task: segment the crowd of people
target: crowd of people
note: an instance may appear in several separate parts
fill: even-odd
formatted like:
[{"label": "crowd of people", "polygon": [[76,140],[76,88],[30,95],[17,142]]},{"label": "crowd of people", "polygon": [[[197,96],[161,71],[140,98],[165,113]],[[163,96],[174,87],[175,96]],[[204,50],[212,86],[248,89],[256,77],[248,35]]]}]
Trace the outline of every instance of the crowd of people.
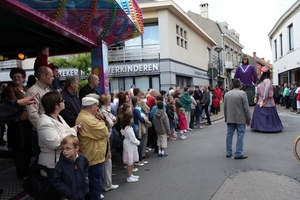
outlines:
[{"label": "crowd of people", "polygon": [[[205,126],[212,125],[210,115],[220,113],[221,105],[225,100],[224,110],[225,120],[227,124],[227,150],[226,157],[232,157],[232,139],[234,131],[238,131],[238,142],[235,159],[243,159],[248,158],[243,155],[243,136],[245,132],[245,125],[251,125],[252,129],[267,132],[280,132],[283,128],[275,106],[276,99],[271,81],[269,68],[263,68],[256,88],[242,84],[245,76],[241,75],[233,81],[233,89],[229,92],[217,84],[213,89],[205,85],[192,88],[185,86],[170,87],[168,91],[157,91],[150,87],[145,93],[133,84],[128,91],[115,91],[110,94],[99,94],[95,87],[99,84],[99,78],[93,74],[89,75],[87,85],[79,90],[78,81],[75,77],[66,77],[64,86],[54,81],[59,79],[55,65],[35,66],[35,79],[31,85],[25,86],[26,72],[20,68],[11,69],[10,75],[12,82],[2,89],[2,99],[16,101],[35,97],[35,102],[19,106],[20,114],[7,118],[8,147],[13,151],[17,175],[18,179],[26,179],[31,163],[37,163],[46,167],[51,171],[52,185],[59,194],[57,198],[76,199],[103,199],[102,191],[116,190],[119,186],[112,183],[112,156],[121,156],[127,172],[126,182],[131,183],[136,182],[141,178],[133,173],[139,170],[134,166],[143,166],[148,163],[149,151],[154,150],[158,157],[164,157],[168,156],[167,150],[168,142],[187,139],[186,133],[196,128],[203,129],[202,119],[206,118]],[[299,89],[291,85],[290,90],[285,88],[282,92],[281,102],[294,106],[295,102],[290,100],[297,100],[298,115],[300,108]],[[250,97],[256,104],[251,122],[248,98]],[[46,46],[38,58],[45,63],[49,50]],[[244,73],[251,69],[245,59],[245,63],[241,67],[240,73]],[[284,98],[292,93],[292,97]],[[5,142],[1,134],[1,142]]]},{"label": "crowd of people", "polygon": [[[75,199],[100,199],[103,191],[108,191],[119,187],[112,183],[112,155],[121,155],[127,171],[126,182],[137,182],[140,177],[132,174],[139,169],[134,166],[142,166],[148,163],[149,151],[153,150],[160,157],[167,157],[167,142],[179,139],[185,140],[187,131],[192,131],[195,127],[202,128],[201,121],[203,117],[207,118],[207,126],[211,125],[210,117],[210,111],[217,115],[224,92],[217,86],[212,90],[207,86],[196,86],[194,91],[185,86],[158,92],[154,89],[143,92],[138,88],[133,86],[131,91],[116,91],[110,94],[97,94],[95,88],[98,84],[99,78],[92,73],[88,78],[88,84],[80,90],[78,95],[78,80],[74,77],[66,77],[65,86],[59,90],[53,88],[54,74],[53,70],[47,66],[42,66],[37,68],[35,72],[36,80],[34,84],[29,87],[25,86],[26,72],[20,68],[12,69],[10,73],[12,80],[3,90],[2,95],[6,100],[19,100],[30,97],[38,93],[35,97],[36,102],[22,107],[22,114],[6,120],[8,146],[13,152],[18,179],[26,179],[30,165],[35,162],[46,167],[52,171],[53,181],[53,186],[60,194],[60,198]],[[76,166],[76,177],[82,180],[76,182],[71,174],[72,166]]]},{"label": "crowd of people", "polygon": [[273,86],[274,94],[274,100],[277,105],[284,106],[286,109],[290,109],[291,112],[295,112],[296,114],[300,114],[300,82],[297,82],[293,83],[289,83],[291,84],[283,83],[285,84]]}]

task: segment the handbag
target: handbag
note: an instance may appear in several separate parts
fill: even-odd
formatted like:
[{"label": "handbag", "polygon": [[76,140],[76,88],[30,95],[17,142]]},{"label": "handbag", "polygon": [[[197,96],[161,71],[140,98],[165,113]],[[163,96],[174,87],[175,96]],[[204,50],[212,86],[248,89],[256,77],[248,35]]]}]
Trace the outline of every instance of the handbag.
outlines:
[{"label": "handbag", "polygon": [[[50,169],[42,165],[38,164],[36,160],[31,166],[27,177],[24,181],[22,185],[22,188],[32,197],[37,200],[56,200],[60,197],[59,193],[54,187],[51,182],[52,179],[53,169]],[[47,176],[42,175],[40,171],[44,171],[47,175]],[[55,162],[56,160],[56,152],[55,154]]]}]

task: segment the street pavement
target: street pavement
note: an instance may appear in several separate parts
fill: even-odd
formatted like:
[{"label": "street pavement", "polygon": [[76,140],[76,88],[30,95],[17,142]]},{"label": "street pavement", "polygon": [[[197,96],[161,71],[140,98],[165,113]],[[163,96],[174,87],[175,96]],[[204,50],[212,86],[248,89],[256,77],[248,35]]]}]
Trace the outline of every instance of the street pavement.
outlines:
[{"label": "street pavement", "polygon": [[[299,181],[292,178],[284,175],[266,171],[250,171],[240,172],[236,174],[229,176],[213,196],[211,200],[272,200],[295,200],[300,199],[300,185]],[[293,117],[297,115],[288,109],[283,106],[277,106],[277,110],[281,115],[281,119],[283,115],[284,116]],[[224,117],[223,108],[219,114],[220,115],[211,115],[211,121],[214,122],[220,120]],[[250,106],[251,113],[253,114],[254,106]]]},{"label": "street pavement", "polygon": [[[139,171],[134,174],[140,176],[138,183],[125,183],[126,171],[119,156],[113,159],[114,166],[113,173],[117,175],[113,177],[113,183],[121,185],[118,189],[103,193],[105,199],[136,200],[150,200],[154,199],[159,200],[189,199],[194,200],[294,200],[300,200],[300,186],[299,163],[294,157],[292,153],[292,143],[298,134],[300,116],[293,113],[283,107],[277,106],[277,109],[285,128],[282,133],[272,134],[266,134],[253,132],[248,129],[246,135],[244,153],[250,157],[245,160],[237,160],[225,157],[225,149],[226,125],[224,122],[223,108],[217,115],[211,115],[212,126],[205,126],[204,129],[195,129],[187,134],[187,139],[168,142],[167,152],[170,154],[164,158],[158,158],[152,149],[150,153],[149,164],[142,167],[138,167]],[[13,160],[8,158],[0,158],[0,188],[4,188],[4,193],[0,199],[8,199],[14,195],[22,191],[21,186],[22,181],[16,179],[15,170],[13,164]],[[255,107],[250,107],[252,113]],[[232,144],[235,145],[235,138]],[[255,146],[250,144],[255,142]],[[12,186],[14,189],[12,193]]]}]

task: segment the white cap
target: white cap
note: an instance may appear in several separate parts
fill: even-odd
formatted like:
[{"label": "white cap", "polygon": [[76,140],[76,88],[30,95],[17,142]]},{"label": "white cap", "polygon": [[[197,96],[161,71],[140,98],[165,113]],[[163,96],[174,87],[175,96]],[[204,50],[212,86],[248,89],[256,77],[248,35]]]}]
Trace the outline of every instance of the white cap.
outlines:
[{"label": "white cap", "polygon": [[82,98],[82,106],[88,106],[92,105],[96,103],[99,104],[99,101],[96,99],[92,97],[86,97]]}]

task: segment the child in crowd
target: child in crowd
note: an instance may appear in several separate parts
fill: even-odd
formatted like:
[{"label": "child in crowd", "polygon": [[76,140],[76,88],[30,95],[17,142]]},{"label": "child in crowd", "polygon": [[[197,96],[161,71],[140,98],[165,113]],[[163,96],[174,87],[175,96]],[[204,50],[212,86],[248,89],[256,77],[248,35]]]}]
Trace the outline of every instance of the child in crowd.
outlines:
[{"label": "child in crowd", "polygon": [[157,101],[157,109],[154,116],[154,125],[157,135],[158,156],[159,157],[164,157],[168,155],[165,151],[165,148],[167,148],[167,137],[166,133],[168,133],[169,135],[170,130],[170,126],[168,118],[168,116],[164,110],[163,109],[164,104],[163,103],[162,101]]},{"label": "child in crowd", "polygon": [[89,163],[87,159],[83,154],[79,152],[79,141],[77,137],[73,135],[67,135],[61,142],[61,154],[53,172],[53,178],[52,183],[55,188],[59,191],[61,199],[78,200],[84,200],[85,195],[89,192],[89,186],[88,171]]},{"label": "child in crowd", "polygon": [[185,109],[183,108],[179,108],[178,116],[179,120],[179,126],[180,134],[180,138],[184,140],[184,139],[188,138],[184,135],[184,132],[187,128],[185,113]]},{"label": "child in crowd", "polygon": [[121,134],[124,136],[123,147],[123,161],[127,166],[127,182],[137,182],[139,177],[140,176],[136,176],[132,175],[133,171],[134,162],[137,162],[139,159],[139,157],[137,149],[137,145],[139,145],[140,141],[136,139],[134,132],[132,127],[130,126],[133,121],[133,114],[130,112],[125,112],[123,115],[121,130]]},{"label": "child in crowd", "polygon": [[167,99],[167,102],[166,111],[169,121],[170,132],[169,133],[169,140],[174,141],[172,140],[176,140],[177,137],[175,133],[175,117],[174,104],[174,100],[173,96],[169,96]]},{"label": "child in crowd", "polygon": [[42,46],[38,48],[38,54],[39,54],[35,60],[34,65],[34,71],[36,72],[38,69],[39,68],[43,66],[47,66],[51,68],[55,65],[53,64],[48,64],[48,60],[50,47],[46,46]]},{"label": "child in crowd", "polygon": [[141,141],[138,147],[139,158],[139,162],[136,162],[135,165],[138,166],[144,166],[144,164],[148,164],[148,161],[144,160],[143,159],[143,146],[147,144],[144,144],[144,143],[147,131],[146,125],[147,121],[149,122],[148,118],[141,110],[141,99],[135,96],[133,97],[132,98],[132,103],[134,110],[133,108],[134,123],[136,127],[135,130],[136,131],[138,132],[138,136],[137,139]]},{"label": "child in crowd", "polygon": [[212,113],[214,113],[215,115],[218,114],[219,105],[220,101],[215,95],[213,95],[212,100],[212,109],[211,107]]},{"label": "child in crowd", "polygon": [[[124,137],[121,133],[121,129],[123,116],[126,112],[132,113],[132,105],[128,103],[123,103],[121,110],[121,112],[119,116],[118,117],[118,121],[120,125],[120,128],[118,132],[122,135],[120,136],[122,139],[122,145],[121,156],[123,153],[123,143]],[[134,123],[134,121],[131,122],[131,127],[133,128],[136,138],[138,137],[138,132],[135,127],[136,127]],[[133,168],[132,173],[133,171],[133,173],[138,171],[138,168]],[[127,169],[127,165],[126,164],[124,168]]]}]

